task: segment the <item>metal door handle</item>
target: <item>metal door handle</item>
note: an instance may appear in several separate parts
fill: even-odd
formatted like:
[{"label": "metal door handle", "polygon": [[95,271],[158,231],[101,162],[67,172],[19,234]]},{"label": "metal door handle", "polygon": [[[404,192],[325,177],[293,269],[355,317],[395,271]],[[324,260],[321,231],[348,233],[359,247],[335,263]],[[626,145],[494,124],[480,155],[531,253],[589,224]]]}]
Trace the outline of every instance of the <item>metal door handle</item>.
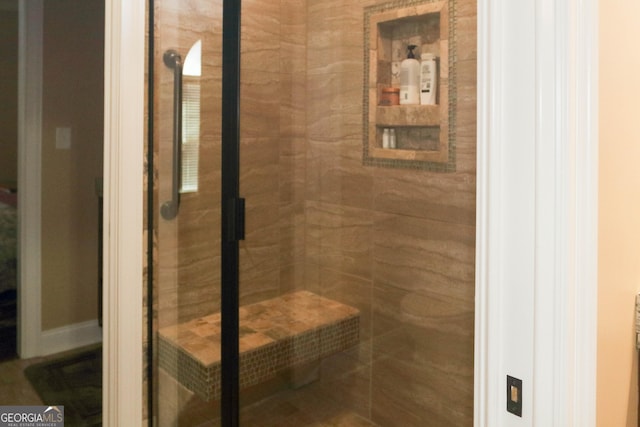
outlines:
[{"label": "metal door handle", "polygon": [[173,139],[173,157],[172,180],[172,199],[163,203],[161,207],[161,214],[164,219],[169,220],[174,219],[178,213],[180,202],[180,196],[182,156],[182,87],[183,65],[181,56],[174,50],[167,50],[163,56],[163,61],[167,67],[173,69],[174,73]]}]

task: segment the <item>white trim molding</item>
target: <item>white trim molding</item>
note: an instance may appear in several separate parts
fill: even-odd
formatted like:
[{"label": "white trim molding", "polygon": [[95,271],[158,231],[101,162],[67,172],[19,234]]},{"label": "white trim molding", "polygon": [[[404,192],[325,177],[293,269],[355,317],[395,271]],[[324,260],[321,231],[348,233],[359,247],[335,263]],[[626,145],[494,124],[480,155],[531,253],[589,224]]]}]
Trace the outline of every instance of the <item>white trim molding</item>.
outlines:
[{"label": "white trim molding", "polygon": [[143,195],[145,75],[145,0],[106,0],[105,49],[105,126],[104,177],[104,278],[103,421],[104,426],[142,425],[143,359]]},{"label": "white trim molding", "polygon": [[567,30],[570,43],[567,57],[573,58],[567,93],[570,104],[567,128],[570,144],[569,157],[574,167],[567,172],[570,191],[575,197],[569,200],[569,256],[567,261],[569,281],[565,313],[569,327],[565,342],[569,350],[566,354],[568,374],[572,380],[567,386],[566,415],[567,425],[592,427],[596,425],[598,286],[598,246],[599,130],[598,126],[599,108],[598,86],[599,82],[598,54],[599,38],[599,2],[595,0],[576,0],[569,2],[568,15],[572,18]]},{"label": "white trim molding", "polygon": [[18,279],[18,353],[22,359],[40,355],[41,321],[41,166],[42,124],[42,68],[43,0],[19,1],[19,47],[18,118],[18,209],[19,214],[18,233],[18,258],[19,262]]},{"label": "white trim molding", "polygon": [[42,331],[40,345],[41,350],[39,355],[45,356],[78,348],[98,343],[102,341],[102,329],[99,324],[97,319],[69,325],[49,330]]},{"label": "white trim molding", "polygon": [[[529,426],[590,427],[595,425],[597,261],[597,44],[597,0],[539,0],[525,4],[506,0],[478,0],[478,158],[476,290],[475,409],[474,423],[476,427]],[[523,379],[523,416],[519,418],[506,412],[506,374]]]}]

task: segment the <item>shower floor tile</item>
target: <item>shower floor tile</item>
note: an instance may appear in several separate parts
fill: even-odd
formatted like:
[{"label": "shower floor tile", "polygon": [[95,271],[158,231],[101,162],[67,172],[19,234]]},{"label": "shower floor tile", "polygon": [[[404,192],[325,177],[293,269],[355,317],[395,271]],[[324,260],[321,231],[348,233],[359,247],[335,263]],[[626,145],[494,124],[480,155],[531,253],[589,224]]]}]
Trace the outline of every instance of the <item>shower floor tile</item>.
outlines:
[{"label": "shower floor tile", "polygon": [[[306,427],[377,427],[378,425],[362,417],[331,399],[329,399],[323,391],[313,385],[302,389],[282,391],[242,409],[240,418],[242,427],[281,427],[285,426]],[[220,427],[222,422],[218,419],[193,424],[183,418],[180,424],[198,427]]]}]

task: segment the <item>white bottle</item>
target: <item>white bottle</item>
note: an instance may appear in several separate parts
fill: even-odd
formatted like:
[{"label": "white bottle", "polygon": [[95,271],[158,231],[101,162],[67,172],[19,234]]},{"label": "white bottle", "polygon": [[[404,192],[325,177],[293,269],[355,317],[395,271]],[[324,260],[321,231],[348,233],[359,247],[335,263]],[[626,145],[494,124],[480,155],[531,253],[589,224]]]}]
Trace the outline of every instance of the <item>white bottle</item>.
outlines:
[{"label": "white bottle", "polygon": [[414,105],[420,103],[420,62],[415,57],[413,50],[417,46],[413,45],[409,45],[407,59],[403,60],[400,67],[400,105]]},{"label": "white bottle", "polygon": [[437,70],[436,66],[435,55],[430,53],[423,53],[421,56],[420,79],[420,104],[425,105],[436,105],[437,80]]},{"label": "white bottle", "polygon": [[390,128],[389,133],[389,148],[393,149],[397,148],[396,139],[396,133],[394,128]]},{"label": "white bottle", "polygon": [[385,128],[383,129],[382,142],[382,146],[385,150],[386,149],[390,148],[390,132],[389,128]]}]

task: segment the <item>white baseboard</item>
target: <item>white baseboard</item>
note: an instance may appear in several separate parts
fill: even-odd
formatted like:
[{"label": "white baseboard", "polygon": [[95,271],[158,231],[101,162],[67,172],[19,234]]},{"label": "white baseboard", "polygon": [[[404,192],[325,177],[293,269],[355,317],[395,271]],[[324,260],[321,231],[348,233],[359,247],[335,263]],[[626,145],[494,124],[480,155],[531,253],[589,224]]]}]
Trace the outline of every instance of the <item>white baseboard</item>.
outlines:
[{"label": "white baseboard", "polygon": [[102,329],[98,324],[98,319],[65,326],[58,328],[45,331],[42,331],[39,347],[40,347],[40,355],[43,356],[66,351],[97,343],[102,341]]}]

